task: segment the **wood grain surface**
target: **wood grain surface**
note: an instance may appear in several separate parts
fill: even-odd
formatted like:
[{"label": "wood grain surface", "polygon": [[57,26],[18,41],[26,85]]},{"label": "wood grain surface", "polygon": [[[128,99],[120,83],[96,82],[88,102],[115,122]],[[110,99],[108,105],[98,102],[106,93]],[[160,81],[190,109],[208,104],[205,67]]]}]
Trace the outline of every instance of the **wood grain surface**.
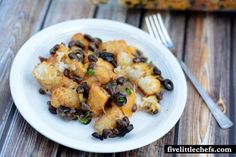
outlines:
[{"label": "wood grain surface", "polygon": [[[0,156],[40,156],[59,156],[63,157],[84,156],[123,156],[141,157],[148,156],[154,157],[165,156],[183,156],[182,154],[164,154],[164,145],[169,144],[236,144],[235,134],[236,130],[235,126],[227,130],[220,129],[203,101],[190,82],[188,80],[188,98],[185,110],[180,120],[173,129],[163,137],[150,145],[134,150],[120,153],[102,154],[91,153],[75,150],[58,144],[46,138],[33,129],[22,117],[14,106],[9,87],[9,76],[11,64],[15,55],[19,49],[28,38],[43,28],[59,22],[73,19],[86,18],[98,18],[114,20],[130,24],[147,31],[144,19],[145,16],[156,13],[157,11],[138,10],[121,8],[114,6],[116,2],[113,0],[110,5],[103,5],[93,6],[86,0],[1,0],[0,5],[0,81]],[[235,123],[236,119],[235,111],[236,105],[236,94],[235,90],[236,86],[236,46],[235,38],[236,34],[236,23],[235,14],[187,12],[161,12],[166,27],[176,47],[174,53],[178,58],[183,59],[201,84],[211,96],[218,105]],[[222,156],[222,154],[205,154],[204,156]],[[198,153],[191,156],[200,156]],[[229,156],[227,153],[223,156]],[[189,154],[184,156],[190,156]]]},{"label": "wood grain surface", "polygon": [[11,64],[13,60],[15,55],[24,42],[33,34],[39,30],[42,22],[45,16],[46,11],[50,1],[46,1],[16,0],[14,1],[2,0],[0,4],[0,31],[1,35],[0,44],[0,81],[1,79],[0,86],[0,101],[1,99],[0,106],[0,150],[2,149],[4,141],[7,135],[15,110],[15,106],[13,105],[13,101],[11,97],[9,85],[9,77]]},{"label": "wood grain surface", "polygon": [[[58,144],[46,138],[33,129],[22,117],[16,109],[13,114],[12,120],[8,124],[10,129],[6,130],[5,137],[0,156],[31,156],[56,156],[58,147]],[[17,25],[22,26],[20,25],[26,26],[27,22],[30,22],[29,26],[34,27],[37,27],[37,32],[44,27],[58,22],[75,18],[91,17],[95,6],[88,5],[90,4],[85,0],[81,0],[79,1],[75,0],[71,0],[49,1],[45,4],[45,8],[44,15],[41,16],[41,23],[37,18],[35,25],[31,23],[35,17],[40,17],[37,13],[34,18],[30,11],[34,10],[34,12],[43,14],[42,7],[44,7],[39,5],[44,5],[44,1],[32,4],[30,0],[26,2],[21,1],[17,7],[19,12],[15,11],[12,13],[13,21],[16,21],[18,13],[23,12],[28,15],[25,21],[22,21],[23,24],[20,23]],[[25,32],[29,35],[24,38],[25,34],[19,34],[15,40],[21,44],[16,48],[16,52],[24,42],[27,39],[31,36],[30,32]],[[76,12],[70,9],[75,7],[76,5],[79,10],[86,8],[86,11]],[[29,28],[19,27],[24,29],[19,31],[19,33],[31,30],[33,28]],[[14,34],[10,34],[9,38],[16,35]],[[15,4],[13,4],[9,5],[9,8]],[[15,41],[11,44],[16,44]],[[63,13],[65,10],[67,14]],[[10,22],[11,25],[14,22]],[[14,29],[13,27],[9,29]],[[7,89],[9,90],[9,86]],[[32,17],[28,16],[31,15]]]},{"label": "wood grain surface", "polygon": [[[184,59],[186,63],[203,87],[209,94],[215,102],[218,102],[219,107],[225,108],[226,115],[229,115],[230,103],[230,55],[230,19],[223,15],[216,15],[201,13],[193,14],[189,17],[186,40],[185,56]],[[179,127],[178,144],[218,144],[220,145],[229,144],[229,130],[220,129],[203,101],[189,81],[188,83],[188,93],[189,95],[184,113],[180,120]],[[184,127],[185,131],[181,131]],[[222,34],[218,32],[225,32]]]}]

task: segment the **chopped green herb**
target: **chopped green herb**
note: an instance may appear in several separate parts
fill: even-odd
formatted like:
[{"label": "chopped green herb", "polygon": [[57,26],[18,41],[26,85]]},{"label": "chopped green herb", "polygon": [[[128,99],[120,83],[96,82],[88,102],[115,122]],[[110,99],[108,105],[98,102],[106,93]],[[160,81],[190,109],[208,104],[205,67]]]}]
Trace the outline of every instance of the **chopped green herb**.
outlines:
[{"label": "chopped green herb", "polygon": [[125,89],[125,90],[128,95],[131,95],[132,91],[128,88]]},{"label": "chopped green herb", "polygon": [[78,45],[82,44],[78,39],[76,42],[76,44],[80,44]]},{"label": "chopped green herb", "polygon": [[91,113],[90,111],[87,111],[84,116],[85,117],[80,118],[78,115],[78,120],[81,122],[79,123],[86,124],[90,123],[92,118]]},{"label": "chopped green herb", "polygon": [[86,73],[87,75],[92,76],[94,75],[95,71],[92,69],[88,69]]}]

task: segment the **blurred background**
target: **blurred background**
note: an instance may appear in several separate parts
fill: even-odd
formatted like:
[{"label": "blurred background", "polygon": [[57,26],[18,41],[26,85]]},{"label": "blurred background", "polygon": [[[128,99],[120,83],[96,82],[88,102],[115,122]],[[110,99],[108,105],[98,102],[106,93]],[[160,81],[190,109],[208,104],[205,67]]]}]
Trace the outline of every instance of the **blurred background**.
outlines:
[{"label": "blurred background", "polygon": [[[40,134],[29,125],[21,116],[15,106],[10,93],[9,82],[10,67],[15,56],[23,43],[36,33],[44,28],[59,22],[75,19],[88,18],[98,18],[114,20],[133,25],[147,32],[147,27],[145,21],[145,17],[158,13],[162,16],[165,26],[175,46],[173,53],[185,62],[202,86],[209,94],[227,116],[235,123],[236,119],[235,108],[236,110],[236,94],[235,90],[236,86],[236,48],[235,44],[236,28],[236,18],[235,14],[236,4],[236,0],[120,0],[102,0],[102,4],[97,0],[90,1],[88,0],[0,0],[0,99],[0,155],[5,157],[10,156],[18,157],[27,156],[93,156],[165,156],[180,156],[182,155],[164,154],[164,145],[169,144],[194,145],[197,144],[212,144],[221,145],[236,144],[235,134],[236,130],[235,125],[229,129],[221,129],[218,125],[203,101],[190,82],[188,80],[188,98],[185,110],[177,125],[170,132],[160,139],[149,145],[138,149],[122,153],[102,154],[90,153],[71,149],[50,140]],[[222,156],[221,154],[213,155],[205,155],[203,156]],[[225,153],[224,156],[230,156]]]}]

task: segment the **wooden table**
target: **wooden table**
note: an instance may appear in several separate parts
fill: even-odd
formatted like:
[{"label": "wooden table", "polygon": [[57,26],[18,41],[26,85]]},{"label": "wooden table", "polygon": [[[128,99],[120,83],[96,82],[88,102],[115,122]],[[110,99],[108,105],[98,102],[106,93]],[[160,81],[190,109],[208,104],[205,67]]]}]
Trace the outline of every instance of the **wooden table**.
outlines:
[{"label": "wooden table", "polygon": [[[127,152],[112,154],[95,154],[71,149],[56,143],[46,138],[33,129],[22,117],[19,113],[14,104],[10,93],[9,84],[9,73],[11,65],[15,55],[24,42],[37,32],[46,27],[59,22],[72,19],[89,18],[99,18],[115,20],[131,24],[142,29],[146,30],[144,21],[144,17],[158,11],[134,10],[129,10],[105,5],[93,6],[86,0],[0,0],[0,101],[0,156],[4,157],[11,156],[37,156],[41,157],[48,156],[132,156],[173,156],[170,154],[164,154],[164,144],[220,144],[218,145],[236,144],[236,140],[235,136],[236,130],[235,126],[226,130],[220,129],[203,101],[189,81],[188,82],[188,98],[185,110],[178,123],[163,137],[157,141],[147,146]],[[225,13],[176,12],[161,12],[164,18],[165,24],[176,46],[176,55],[184,60],[205,89],[208,91],[211,96],[236,124],[236,94],[235,90],[236,84],[236,42],[235,38],[236,34],[236,21],[235,14]]]}]

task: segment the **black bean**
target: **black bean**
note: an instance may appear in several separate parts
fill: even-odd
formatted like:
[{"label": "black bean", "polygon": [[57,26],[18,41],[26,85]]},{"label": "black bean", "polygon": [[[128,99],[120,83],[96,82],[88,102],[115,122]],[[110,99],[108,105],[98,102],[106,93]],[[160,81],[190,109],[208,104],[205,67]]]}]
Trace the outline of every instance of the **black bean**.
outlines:
[{"label": "black bean", "polygon": [[70,76],[70,71],[67,69],[65,69],[63,73],[64,75],[65,76],[69,78]]},{"label": "black bean", "polygon": [[106,61],[110,63],[115,67],[117,66],[116,61],[115,63],[114,55],[112,53],[108,52],[101,52],[100,54],[99,52],[99,57]]},{"label": "black bean", "polygon": [[136,57],[133,59],[133,63],[135,63],[146,62],[147,60],[147,58],[143,57]]},{"label": "black bean", "polygon": [[58,115],[59,115],[63,118],[69,120],[76,120],[78,115],[78,111],[74,109],[68,108],[70,107],[60,106],[61,107],[57,108],[57,111]]},{"label": "black bean", "polygon": [[81,109],[84,111],[89,111],[90,110],[90,106],[84,102],[82,102],[81,105]]},{"label": "black bean", "polygon": [[119,133],[117,136],[122,137],[126,135],[128,131],[127,130],[126,128],[123,128]]},{"label": "black bean", "polygon": [[93,52],[96,50],[96,45],[94,43],[90,43],[88,46],[88,49]]},{"label": "black bean", "polygon": [[158,113],[158,110],[154,110],[152,113],[153,115],[154,113],[154,115]]},{"label": "black bean", "polygon": [[126,126],[128,126],[130,122],[127,116],[125,116],[125,118],[124,116],[122,120],[128,125]]},{"label": "black bean", "polygon": [[139,57],[143,56],[143,52],[137,49],[136,52],[137,56]]},{"label": "black bean", "polygon": [[57,109],[51,105],[49,105],[49,108],[48,108],[50,112],[50,113],[55,114],[57,114]]},{"label": "black bean", "polygon": [[63,114],[64,112],[63,108],[61,106],[57,108],[57,113],[59,114]]},{"label": "black bean", "polygon": [[47,59],[47,58],[39,56],[39,59],[41,63],[48,60]]},{"label": "black bean", "polygon": [[84,88],[82,86],[78,86],[78,88],[76,90],[77,94],[78,92],[79,94],[84,92]]},{"label": "black bean", "polygon": [[163,98],[163,93],[161,91],[160,93],[156,93],[156,97],[158,100],[162,100]]},{"label": "black bean", "polygon": [[108,138],[114,138],[118,136],[116,134],[112,134],[108,136],[110,137]]},{"label": "black bean", "polygon": [[84,55],[84,51],[80,48],[76,48],[78,49],[74,49],[73,52],[74,53],[82,55]]},{"label": "black bean", "polygon": [[85,49],[85,45],[81,42],[80,41],[76,41],[75,44],[75,46],[79,47],[83,49]]},{"label": "black bean", "polygon": [[50,50],[50,54],[54,55],[56,52],[60,47],[60,46],[61,45],[57,44],[51,49]]},{"label": "black bean", "polygon": [[125,127],[125,125],[123,121],[124,120],[118,119],[116,121],[116,126],[118,130],[119,130]]},{"label": "black bean", "polygon": [[39,92],[40,94],[45,95],[47,93],[41,88],[40,87]]},{"label": "black bean", "polygon": [[103,140],[103,137],[96,132],[95,132],[91,135],[94,137],[98,139]]},{"label": "black bean", "polygon": [[116,80],[117,83],[121,85],[125,83],[124,82],[127,80],[125,78],[121,76],[120,78],[119,76]]},{"label": "black bean", "polygon": [[68,47],[71,48],[76,45],[76,41],[73,40],[69,42]]},{"label": "black bean", "polygon": [[172,81],[168,79],[165,79],[163,82],[164,86],[166,90],[171,91],[174,89],[174,86]]},{"label": "black bean", "polygon": [[119,92],[118,92],[113,95],[113,99],[116,105],[118,106],[122,106],[127,103],[127,99],[125,95],[123,93]]},{"label": "black bean", "polygon": [[85,113],[84,115],[85,112],[83,112],[79,114],[79,118],[81,119],[85,117]]},{"label": "black bean", "polygon": [[128,132],[127,133],[131,131],[132,129],[133,131],[133,127],[134,128],[132,124],[130,124],[127,128]]},{"label": "black bean", "polygon": [[71,113],[75,114],[76,112],[76,110],[75,109],[71,109],[70,112]]},{"label": "black bean", "polygon": [[119,137],[123,137],[124,136],[128,133],[133,130],[133,126],[131,123],[130,125],[123,129],[122,129],[118,135]]},{"label": "black bean", "polygon": [[71,111],[70,110],[70,108],[65,106],[61,106],[58,108],[61,108],[64,113]]},{"label": "black bean", "polygon": [[106,85],[104,86],[106,87],[104,87],[107,92],[112,96],[116,93],[117,93],[117,84],[115,83],[110,83]]},{"label": "black bean", "polygon": [[[79,48],[78,49],[73,50],[73,52],[72,52],[73,54],[76,54],[75,58],[74,59],[76,59],[77,61],[83,62],[84,59],[84,51],[82,49]],[[72,57],[71,59],[73,59]],[[76,56],[78,56],[76,57]],[[71,53],[70,54],[71,54]]]},{"label": "black bean", "polygon": [[155,66],[153,69],[154,76],[155,75],[161,75],[161,70]]},{"label": "black bean", "polygon": [[113,128],[112,131],[113,135],[115,135],[119,134],[119,130],[117,128]]},{"label": "black bean", "polygon": [[76,88],[77,93],[83,93],[83,97],[86,98],[88,98],[89,90],[89,88],[86,82],[82,82],[78,87],[77,90]]},{"label": "black bean", "polygon": [[75,59],[73,60],[81,61],[79,57],[78,57],[76,53],[69,53],[69,55],[68,55],[70,59]]},{"label": "black bean", "polygon": [[90,62],[89,66],[88,64],[88,69],[94,69],[96,65],[96,63],[92,62]]},{"label": "black bean", "polygon": [[84,38],[88,40],[89,42],[94,41],[94,39],[91,35],[87,34],[84,34]]},{"label": "black bean", "polygon": [[95,37],[94,40],[100,43],[102,43],[102,39],[101,39],[97,37]]},{"label": "black bean", "polygon": [[117,128],[120,129],[127,127],[128,125],[126,122],[120,119],[119,118],[116,122]]},{"label": "black bean", "polygon": [[98,60],[95,55],[89,55],[88,57],[88,61],[91,62],[97,62]]},{"label": "black bean", "polygon": [[82,80],[83,79],[77,76],[73,75],[69,77],[71,78],[69,79],[71,79],[75,82],[79,84]]},{"label": "black bean", "polygon": [[74,114],[70,113],[66,113],[64,117],[62,117],[68,120],[75,120],[76,118],[76,116]]},{"label": "black bean", "polygon": [[115,60],[112,60],[110,63],[115,67],[117,67],[117,64]]},{"label": "black bean", "polygon": [[141,61],[142,60],[138,57],[136,57],[133,59],[133,63],[140,63]]},{"label": "black bean", "polygon": [[99,48],[99,47],[102,42],[103,41],[99,38],[94,38],[94,42],[97,48]]},{"label": "black bean", "polygon": [[109,129],[103,129],[102,135],[105,139],[106,138],[113,134],[111,130]]},{"label": "black bean", "polygon": [[99,54],[99,58],[100,57],[105,60],[108,61],[113,60],[114,55],[112,53],[108,52],[102,52]]},{"label": "black bean", "polygon": [[132,108],[132,112],[136,112],[137,110],[137,105],[135,103]]}]

